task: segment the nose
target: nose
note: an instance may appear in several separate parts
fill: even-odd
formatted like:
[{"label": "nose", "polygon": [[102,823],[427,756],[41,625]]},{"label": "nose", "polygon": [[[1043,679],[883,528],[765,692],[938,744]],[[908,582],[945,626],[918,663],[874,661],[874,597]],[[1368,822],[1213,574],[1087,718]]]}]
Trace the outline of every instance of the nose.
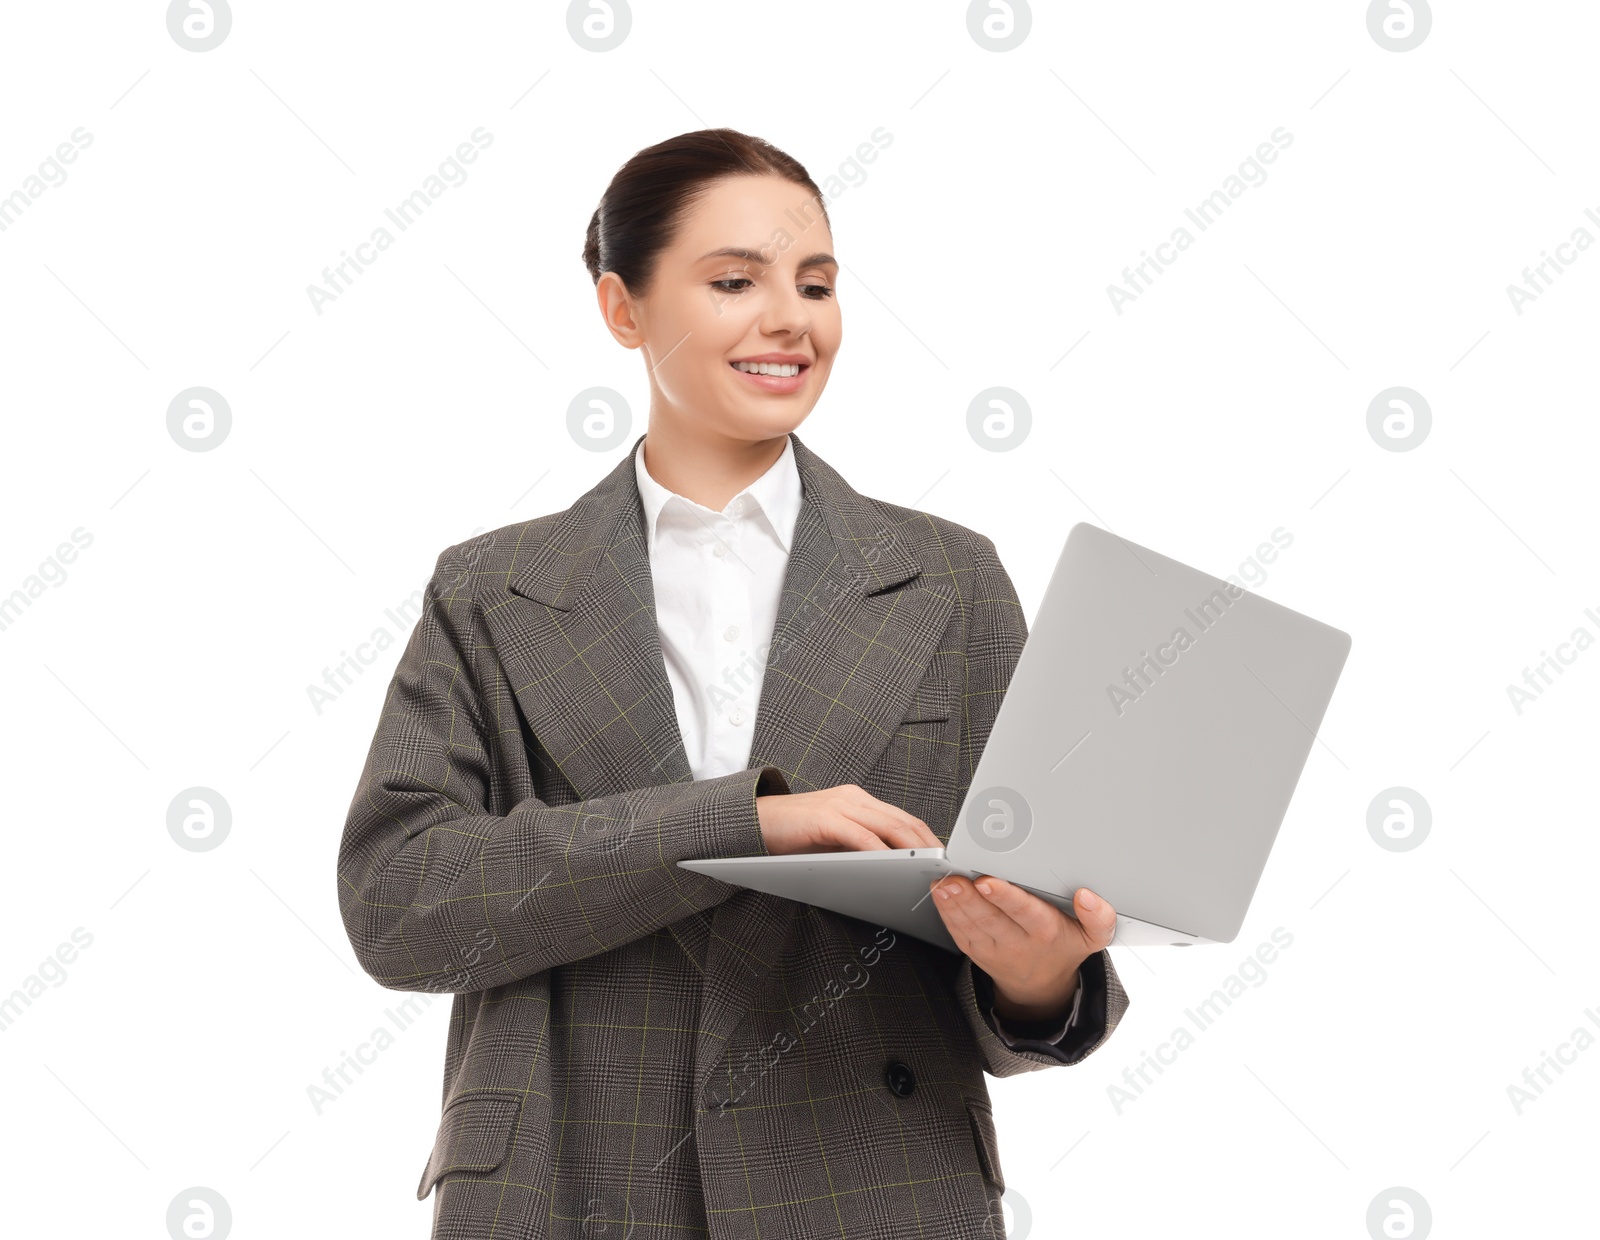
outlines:
[{"label": "nose", "polygon": [[787,293],[781,293],[768,303],[762,318],[761,328],[764,334],[776,337],[787,336],[800,341],[811,328],[814,311],[811,299],[803,295],[798,288],[789,287]]}]

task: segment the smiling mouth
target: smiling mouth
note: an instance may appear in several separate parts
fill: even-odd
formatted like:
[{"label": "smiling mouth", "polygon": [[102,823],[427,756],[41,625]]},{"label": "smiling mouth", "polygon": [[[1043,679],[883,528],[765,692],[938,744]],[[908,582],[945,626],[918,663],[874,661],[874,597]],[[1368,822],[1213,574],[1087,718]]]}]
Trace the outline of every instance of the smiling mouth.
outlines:
[{"label": "smiling mouth", "polygon": [[749,363],[729,362],[730,367],[741,373],[764,377],[796,377],[811,367],[809,363]]}]

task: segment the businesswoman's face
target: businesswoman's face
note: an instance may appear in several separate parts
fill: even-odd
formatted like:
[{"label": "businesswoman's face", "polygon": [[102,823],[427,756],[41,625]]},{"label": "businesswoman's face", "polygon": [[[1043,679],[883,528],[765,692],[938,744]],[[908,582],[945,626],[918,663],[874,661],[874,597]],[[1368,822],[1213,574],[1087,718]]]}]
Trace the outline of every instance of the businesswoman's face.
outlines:
[{"label": "businesswoman's face", "polygon": [[650,285],[641,297],[630,295],[614,273],[602,274],[598,291],[608,326],[621,343],[644,353],[652,387],[652,417],[665,417],[744,441],[776,438],[796,428],[812,410],[825,385],[841,338],[841,317],[833,286],[839,265],[832,259],[832,234],[808,189],[775,175],[731,177],[712,183],[688,212],[672,243],[662,251]]}]

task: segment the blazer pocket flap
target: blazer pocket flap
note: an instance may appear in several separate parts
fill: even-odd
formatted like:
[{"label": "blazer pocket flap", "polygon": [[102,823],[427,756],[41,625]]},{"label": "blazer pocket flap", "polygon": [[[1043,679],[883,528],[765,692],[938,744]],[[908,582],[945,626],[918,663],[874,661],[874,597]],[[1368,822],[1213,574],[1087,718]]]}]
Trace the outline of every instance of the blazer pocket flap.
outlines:
[{"label": "blazer pocket flap", "polygon": [[948,677],[934,676],[920,682],[914,694],[903,723],[940,722],[949,720],[956,706],[956,687]]},{"label": "blazer pocket flap", "polygon": [[1002,1192],[1005,1186],[999,1160],[997,1133],[993,1120],[991,1106],[987,1103],[969,1098],[966,1102],[967,1110],[984,1175]]},{"label": "blazer pocket flap", "polygon": [[453,1171],[489,1172],[499,1168],[505,1159],[522,1103],[521,1095],[511,1091],[479,1091],[463,1095],[452,1101],[442,1114],[431,1155],[418,1186],[417,1199],[425,1199],[441,1177]]}]

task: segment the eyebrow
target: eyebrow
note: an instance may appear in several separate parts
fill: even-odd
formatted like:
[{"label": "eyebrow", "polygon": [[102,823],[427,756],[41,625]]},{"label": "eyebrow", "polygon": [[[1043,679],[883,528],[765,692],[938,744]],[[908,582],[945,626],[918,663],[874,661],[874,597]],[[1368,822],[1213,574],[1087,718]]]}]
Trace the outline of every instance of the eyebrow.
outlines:
[{"label": "eyebrow", "polygon": [[[724,247],[702,255],[702,260],[719,257],[729,257],[738,258],[764,266],[769,265],[758,251],[742,247]],[[836,268],[840,265],[833,256],[825,252],[817,252],[806,257],[797,266],[802,269],[819,266],[830,265]]]}]

